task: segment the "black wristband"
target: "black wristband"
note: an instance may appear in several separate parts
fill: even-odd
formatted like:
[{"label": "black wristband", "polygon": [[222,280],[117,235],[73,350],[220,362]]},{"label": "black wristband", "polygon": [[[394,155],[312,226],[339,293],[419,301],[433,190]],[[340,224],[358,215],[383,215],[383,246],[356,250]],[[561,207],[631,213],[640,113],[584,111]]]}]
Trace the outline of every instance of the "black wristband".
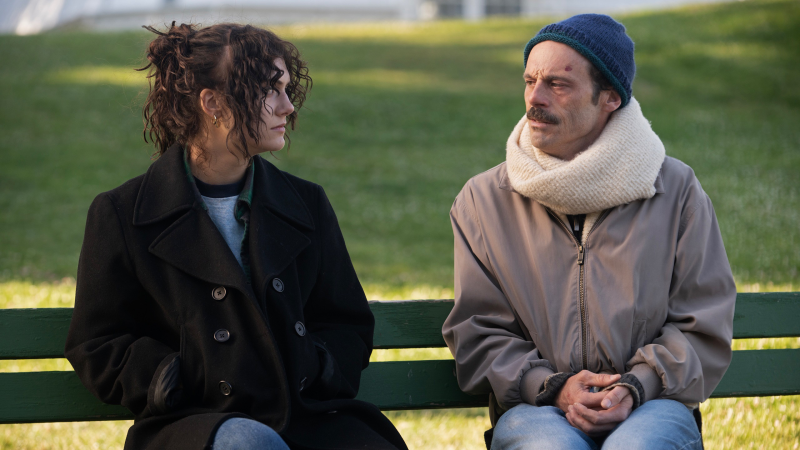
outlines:
[{"label": "black wristband", "polygon": [[575,373],[569,372],[558,372],[547,377],[543,383],[543,387],[539,394],[535,398],[535,406],[553,406],[561,390],[569,378],[575,375]]},{"label": "black wristband", "polygon": [[634,401],[633,402],[632,410],[633,410],[640,406],[645,400],[645,395],[643,387],[636,376],[630,373],[626,373],[615,383],[604,388],[603,391],[608,391],[617,386],[623,386],[628,388]]}]

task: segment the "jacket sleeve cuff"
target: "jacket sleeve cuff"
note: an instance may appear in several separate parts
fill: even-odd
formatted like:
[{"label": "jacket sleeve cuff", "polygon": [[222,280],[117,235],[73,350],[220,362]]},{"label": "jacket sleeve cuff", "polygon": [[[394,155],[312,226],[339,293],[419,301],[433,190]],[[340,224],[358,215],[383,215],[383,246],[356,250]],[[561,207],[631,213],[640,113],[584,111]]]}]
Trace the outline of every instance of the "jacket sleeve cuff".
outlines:
[{"label": "jacket sleeve cuff", "polygon": [[624,387],[628,389],[633,400],[632,409],[633,411],[644,403],[645,395],[642,386],[636,376],[629,373],[626,373],[616,382],[604,388],[601,392],[609,391],[619,386]]},{"label": "jacket sleeve cuff", "polygon": [[663,389],[662,380],[656,371],[649,365],[645,363],[641,363],[633,366],[628,373],[636,377],[642,387],[644,395],[644,398],[641,399],[641,403],[657,398],[660,396]]},{"label": "jacket sleeve cuff", "polygon": [[346,381],[342,377],[341,372],[336,361],[331,353],[320,339],[312,335],[312,340],[317,354],[319,370],[317,376],[312,382],[307,394],[317,399],[330,399],[343,396],[350,398],[355,397],[356,393],[348,390]]},{"label": "jacket sleeve cuff", "polygon": [[556,372],[545,366],[535,366],[523,374],[520,383],[520,395],[523,402],[534,405],[536,397],[538,396],[542,389],[546,378]]},{"label": "jacket sleeve cuff", "polygon": [[551,406],[555,405],[556,400],[560,392],[566,383],[568,379],[575,375],[575,373],[569,372],[560,372],[549,375],[545,380],[541,392],[536,396],[534,404],[536,406]]}]

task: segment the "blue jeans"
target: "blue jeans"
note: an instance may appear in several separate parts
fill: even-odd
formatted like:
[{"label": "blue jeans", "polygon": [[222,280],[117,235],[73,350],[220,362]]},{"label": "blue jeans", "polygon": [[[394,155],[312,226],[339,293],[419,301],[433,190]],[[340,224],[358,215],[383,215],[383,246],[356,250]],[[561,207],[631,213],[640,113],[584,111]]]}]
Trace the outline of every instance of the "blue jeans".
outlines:
[{"label": "blue jeans", "polygon": [[250,450],[254,449],[265,450],[290,450],[280,436],[276,432],[266,425],[254,420],[241,418],[231,418],[223,422],[218,429],[215,436],[213,446],[213,450]]},{"label": "blue jeans", "polygon": [[616,427],[605,438],[593,439],[569,423],[563,411],[553,406],[538,407],[522,403],[512,408],[501,417],[495,427],[492,443],[492,450],[573,449],[616,449],[678,450],[702,449],[701,436],[691,411],[676,400],[656,399],[647,402],[632,412],[630,416]]}]

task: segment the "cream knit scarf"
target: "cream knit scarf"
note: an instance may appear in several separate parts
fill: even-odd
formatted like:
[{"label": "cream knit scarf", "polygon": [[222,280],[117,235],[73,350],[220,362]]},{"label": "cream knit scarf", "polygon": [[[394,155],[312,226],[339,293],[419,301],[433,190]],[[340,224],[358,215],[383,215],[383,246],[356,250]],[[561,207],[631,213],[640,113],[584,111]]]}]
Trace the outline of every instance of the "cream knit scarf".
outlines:
[{"label": "cream knit scarf", "polygon": [[588,214],[585,230],[590,229],[600,212],[609,208],[641,199],[651,198],[655,193],[654,183],[665,157],[664,146],[642,113],[639,103],[632,98],[629,105],[613,113],[607,125],[596,141],[571,161],[562,160],[546,154],[533,146],[530,141],[530,131],[526,116],[516,125],[507,142],[507,169],[510,183],[517,192],[538,202],[560,214]]}]

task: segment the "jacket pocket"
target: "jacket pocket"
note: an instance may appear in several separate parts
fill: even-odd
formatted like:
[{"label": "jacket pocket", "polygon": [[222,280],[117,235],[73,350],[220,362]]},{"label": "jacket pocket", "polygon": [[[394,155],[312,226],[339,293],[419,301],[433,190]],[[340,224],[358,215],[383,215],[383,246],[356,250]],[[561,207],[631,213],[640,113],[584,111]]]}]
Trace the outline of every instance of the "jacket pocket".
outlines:
[{"label": "jacket pocket", "polygon": [[202,378],[203,368],[199,366],[200,361],[194,356],[195,352],[192,348],[189,332],[184,324],[180,328],[180,359],[181,363],[180,368],[181,379],[183,384],[183,404],[198,404],[203,394],[203,382]]}]

